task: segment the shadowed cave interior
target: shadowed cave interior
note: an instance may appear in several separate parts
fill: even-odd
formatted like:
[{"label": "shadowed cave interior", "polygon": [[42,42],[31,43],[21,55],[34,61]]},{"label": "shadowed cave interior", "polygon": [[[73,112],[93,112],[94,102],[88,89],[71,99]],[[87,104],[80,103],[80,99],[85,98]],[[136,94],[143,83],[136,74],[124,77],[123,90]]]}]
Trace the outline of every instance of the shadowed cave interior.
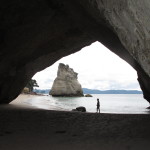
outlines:
[{"label": "shadowed cave interior", "polygon": [[[59,2],[54,0],[48,1],[47,0],[41,1],[37,1],[31,0],[29,6],[27,1],[23,1],[23,2],[15,0],[6,2],[1,0],[0,5],[1,15],[0,19],[1,23],[0,28],[0,49],[1,47],[0,56],[0,104],[7,104],[9,103],[18,96],[28,81],[35,73],[44,69],[63,57],[73,53],[90,44],[96,41],[100,42],[132,66],[137,71],[139,83],[145,99],[150,102],[150,79],[148,71],[143,63],[138,60],[136,51],[131,52],[132,44],[128,43],[128,35],[122,33],[127,25],[124,24],[118,28],[113,24],[113,17],[116,18],[116,24],[119,23],[114,13],[119,14],[121,9],[122,10],[126,11],[126,16],[130,16],[130,12],[128,9],[128,3],[122,3],[118,1],[110,9],[111,3],[102,1],[98,3],[94,4],[89,1],[87,2],[83,0],[74,2],[67,0]],[[143,50],[143,57],[147,55],[144,51],[145,49],[141,47],[141,51]],[[109,8],[113,15],[109,16]],[[143,7],[137,4],[137,14],[138,12],[138,7]],[[132,27],[134,20],[130,22]],[[142,32],[140,28],[138,32]],[[135,39],[131,35],[131,39]],[[143,42],[139,40],[139,44]]]},{"label": "shadowed cave interior", "polygon": [[60,149],[71,150],[81,149],[92,150],[121,149],[140,150],[144,148],[144,150],[149,150],[150,132],[150,116],[141,114],[102,114],[65,112],[30,108],[16,107],[10,107],[13,105],[1,105],[10,103],[20,94],[22,90],[35,73],[44,69],[49,66],[53,65],[55,62],[63,57],[78,51],[84,47],[89,45],[97,41],[101,43],[133,67],[137,71],[138,81],[142,90],[145,99],[150,102],[150,13],[150,1],[148,0],[75,0],[29,0],[1,0],[0,3],[0,103],[1,107],[0,112],[0,149],[33,150],[47,150],[52,149],[56,150]]}]

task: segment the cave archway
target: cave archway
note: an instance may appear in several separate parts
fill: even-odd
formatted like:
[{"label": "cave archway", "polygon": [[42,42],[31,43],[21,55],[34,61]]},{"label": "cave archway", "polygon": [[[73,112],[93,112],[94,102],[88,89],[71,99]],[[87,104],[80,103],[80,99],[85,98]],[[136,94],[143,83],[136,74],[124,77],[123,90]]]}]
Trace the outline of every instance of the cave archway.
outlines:
[{"label": "cave archway", "polygon": [[[0,45],[1,49],[0,54],[0,104],[11,102],[14,98],[16,98],[31,77],[37,72],[44,69],[46,67],[51,65],[56,61],[64,56],[71,54],[96,41],[100,42],[127,62],[138,72],[138,80],[143,91],[144,97],[146,99],[150,102],[150,87],[149,89],[150,82],[149,61],[150,57],[149,52],[149,43],[150,35],[148,34],[149,30],[148,18],[150,14],[146,12],[150,10],[150,2],[137,0],[136,2],[125,2],[113,0],[113,1],[88,1],[83,0],[77,1],[64,0],[66,1],[49,0],[37,1],[31,0],[29,5],[27,1],[16,1],[0,1],[0,8],[1,13],[0,20],[1,21],[0,28]],[[147,7],[147,9],[143,8]]]},{"label": "cave archway", "polygon": [[87,46],[83,48],[79,51],[63,58],[59,60],[54,64],[51,66],[45,69],[40,72],[36,73],[33,77],[37,82],[39,86],[40,87],[35,87],[36,90],[40,92],[41,89],[42,91],[46,90],[46,94],[48,94],[47,91],[52,88],[53,83],[57,75],[57,71],[58,69],[59,63],[63,63],[67,65],[69,65],[69,67],[73,68],[74,71],[78,73],[78,79],[79,83],[83,86],[81,87],[84,88],[99,90],[140,90],[140,88],[137,79],[137,74],[135,70],[127,63],[108,49],[105,46],[98,42],[94,42],[89,46]]}]

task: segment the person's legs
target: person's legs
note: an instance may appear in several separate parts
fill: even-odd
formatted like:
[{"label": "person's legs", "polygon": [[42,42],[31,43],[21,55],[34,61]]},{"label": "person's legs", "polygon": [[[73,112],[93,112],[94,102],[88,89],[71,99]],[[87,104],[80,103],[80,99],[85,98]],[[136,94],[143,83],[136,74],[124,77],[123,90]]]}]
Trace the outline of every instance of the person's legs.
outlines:
[{"label": "person's legs", "polygon": [[98,111],[98,107],[96,110],[96,114]]},{"label": "person's legs", "polygon": [[97,107],[97,113],[100,113],[100,109],[101,108]]}]

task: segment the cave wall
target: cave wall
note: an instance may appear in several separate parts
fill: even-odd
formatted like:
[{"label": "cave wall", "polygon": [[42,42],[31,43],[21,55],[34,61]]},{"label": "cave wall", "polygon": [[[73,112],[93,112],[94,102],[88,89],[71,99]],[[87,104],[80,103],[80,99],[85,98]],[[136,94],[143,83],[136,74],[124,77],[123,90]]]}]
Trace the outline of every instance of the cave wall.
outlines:
[{"label": "cave wall", "polygon": [[108,27],[106,32],[102,34],[98,33],[98,40],[128,63],[137,71],[138,79],[140,85],[143,92],[144,98],[148,100],[150,103],[150,46],[150,1],[148,0],[132,0],[128,1],[116,0],[102,0],[88,1],[90,2],[85,4],[85,0],[81,2],[81,3],[87,11],[99,24],[104,25],[104,27],[103,31]]},{"label": "cave wall", "polygon": [[31,77],[37,72],[51,65],[59,59],[65,56],[75,52],[88,45],[96,41],[99,41],[127,62],[138,71],[138,79],[146,99],[150,102],[150,92],[149,88],[150,82],[150,38],[150,20],[149,22],[150,14],[150,2],[147,0],[142,1],[138,0],[123,1],[119,0],[78,0],[74,1],[70,0],[65,0],[61,1],[55,0],[30,0],[30,2],[23,0],[7,0],[9,1],[1,0],[0,3],[0,104],[11,102],[14,98],[16,98]]}]

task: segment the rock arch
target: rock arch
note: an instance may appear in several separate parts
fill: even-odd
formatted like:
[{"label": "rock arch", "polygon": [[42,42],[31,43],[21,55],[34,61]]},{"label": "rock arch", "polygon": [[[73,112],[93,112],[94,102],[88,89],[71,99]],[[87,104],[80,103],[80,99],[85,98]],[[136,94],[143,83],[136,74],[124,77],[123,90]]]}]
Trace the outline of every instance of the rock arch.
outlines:
[{"label": "rock arch", "polygon": [[29,79],[37,72],[52,64],[56,61],[64,56],[71,54],[96,41],[99,41],[131,65],[137,72],[138,76],[138,80],[143,91],[144,97],[146,99],[150,102],[150,45],[150,23],[149,19],[150,3],[148,0],[132,0],[128,1],[112,0],[111,1],[107,0],[78,0],[74,1],[66,0],[62,1],[54,0],[44,0],[40,1],[30,0],[30,2],[26,1],[11,0],[7,1],[2,0],[0,3],[0,104],[11,102],[14,98],[16,98]]}]

